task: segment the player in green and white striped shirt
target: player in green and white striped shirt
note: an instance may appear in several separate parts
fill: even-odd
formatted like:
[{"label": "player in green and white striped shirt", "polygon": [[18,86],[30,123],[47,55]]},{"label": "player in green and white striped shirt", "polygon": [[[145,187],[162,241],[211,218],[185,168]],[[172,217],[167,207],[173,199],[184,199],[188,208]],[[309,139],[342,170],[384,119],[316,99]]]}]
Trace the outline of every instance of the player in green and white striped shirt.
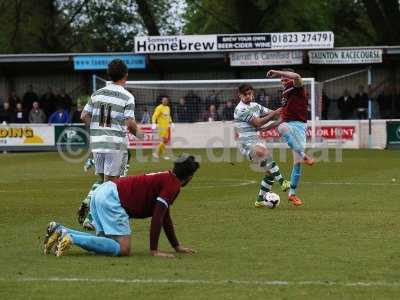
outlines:
[{"label": "player in green and white striped shirt", "polygon": [[245,157],[265,170],[265,175],[261,182],[259,194],[255,204],[257,208],[267,206],[263,196],[271,190],[274,181],[278,181],[283,191],[289,190],[290,182],[284,179],[278,166],[272,158],[272,151],[266,147],[265,142],[259,137],[258,133],[259,129],[277,117],[280,113],[280,109],[273,111],[266,108],[253,101],[254,95],[254,90],[252,86],[247,84],[243,84],[239,86],[239,96],[241,100],[235,109],[234,114],[235,129],[239,139],[239,149]]},{"label": "player in green and white striped shirt", "polygon": [[[128,70],[126,65],[121,59],[115,59],[109,63],[107,72],[112,82],[104,87],[94,92],[85,106],[82,112],[81,118],[86,124],[90,125],[90,146],[94,157],[96,173],[100,179],[92,186],[91,193],[100,183],[117,178],[122,174],[127,162],[127,142],[126,131],[140,137],[141,134],[135,121],[135,100],[133,95],[128,91],[124,87],[128,77]],[[84,201],[78,211],[78,221],[83,222],[85,215],[88,211],[89,204]]]}]

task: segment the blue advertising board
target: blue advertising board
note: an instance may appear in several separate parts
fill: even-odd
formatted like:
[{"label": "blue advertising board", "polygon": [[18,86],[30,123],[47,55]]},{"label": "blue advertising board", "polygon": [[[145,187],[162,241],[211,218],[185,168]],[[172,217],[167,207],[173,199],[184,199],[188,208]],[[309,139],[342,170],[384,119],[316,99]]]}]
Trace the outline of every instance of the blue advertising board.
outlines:
[{"label": "blue advertising board", "polygon": [[125,55],[81,55],[73,57],[74,67],[75,70],[102,70],[107,69],[108,63],[114,59],[122,59],[127,65],[129,69],[145,69],[146,65],[145,55],[140,55],[129,54]]}]

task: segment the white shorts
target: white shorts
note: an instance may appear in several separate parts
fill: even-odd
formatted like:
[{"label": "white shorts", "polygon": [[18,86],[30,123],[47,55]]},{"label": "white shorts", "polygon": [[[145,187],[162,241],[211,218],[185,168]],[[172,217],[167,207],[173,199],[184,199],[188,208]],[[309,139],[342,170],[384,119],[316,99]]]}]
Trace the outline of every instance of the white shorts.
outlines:
[{"label": "white shorts", "polygon": [[267,148],[267,147],[264,141],[262,140],[254,140],[248,143],[241,143],[239,147],[240,152],[249,160],[255,162],[257,160],[254,154],[254,150],[256,146]]},{"label": "white shorts", "polygon": [[120,151],[122,152],[100,153],[93,153],[94,157],[95,164],[96,174],[103,174],[107,176],[121,176],[127,163],[128,156],[127,151]]}]

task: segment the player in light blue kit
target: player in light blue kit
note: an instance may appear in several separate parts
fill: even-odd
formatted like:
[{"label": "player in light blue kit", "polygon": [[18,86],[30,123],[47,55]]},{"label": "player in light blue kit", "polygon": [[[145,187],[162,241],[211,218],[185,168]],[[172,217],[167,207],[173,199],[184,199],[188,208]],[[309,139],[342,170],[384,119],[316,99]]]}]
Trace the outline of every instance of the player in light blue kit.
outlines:
[{"label": "player in light blue kit", "polygon": [[296,194],[301,175],[302,168],[301,164],[303,163],[310,166],[314,164],[314,159],[305,153],[306,139],[308,98],[301,76],[293,71],[292,69],[285,69],[281,71],[275,70],[271,70],[267,73],[267,77],[280,77],[283,89],[282,96],[282,108],[280,114],[280,120],[275,123],[274,126],[278,126],[277,128],[282,138],[292,150],[293,154],[293,166],[291,176],[291,184],[288,199],[291,203],[297,206],[303,205],[302,201]]}]

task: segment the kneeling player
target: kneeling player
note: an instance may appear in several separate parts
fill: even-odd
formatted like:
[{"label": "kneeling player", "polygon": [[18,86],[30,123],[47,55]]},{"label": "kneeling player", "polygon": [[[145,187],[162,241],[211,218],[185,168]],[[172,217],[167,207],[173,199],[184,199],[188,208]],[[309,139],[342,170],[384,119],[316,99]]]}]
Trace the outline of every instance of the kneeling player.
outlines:
[{"label": "kneeling player", "polygon": [[185,155],[180,157],[175,163],[172,171],[152,173],[136,176],[128,176],[104,183],[95,191],[90,204],[90,208],[96,228],[96,236],[68,228],[53,221],[49,223],[44,243],[44,253],[48,254],[55,245],[55,256],[63,256],[73,244],[88,251],[92,251],[98,254],[121,256],[129,256],[131,252],[131,232],[129,218],[145,218],[152,217],[150,232],[150,252],[152,256],[169,257],[175,256],[158,250],[158,241],[162,227],[174,251],[181,253],[194,253],[192,249],[181,246],[175,234],[173,223],[170,214],[170,207],[178,195],[181,187],[189,183],[199,166],[194,157]]},{"label": "kneeling player", "polygon": [[280,110],[272,111],[264,107],[253,101],[254,95],[254,90],[252,86],[247,84],[243,84],[239,86],[239,96],[241,100],[235,109],[234,113],[235,129],[239,139],[239,148],[242,154],[251,161],[265,170],[266,174],[262,180],[258,197],[255,203],[256,208],[268,206],[262,197],[271,190],[274,181],[278,181],[283,191],[285,191],[290,187],[290,182],[284,179],[277,164],[273,161],[271,150],[266,147],[264,141],[259,138],[258,134],[258,130],[272,120],[279,116]]},{"label": "kneeling player", "polygon": [[301,200],[296,194],[296,192],[301,175],[301,162],[312,166],[314,163],[314,159],[305,153],[308,106],[308,99],[303,84],[301,76],[290,69],[288,69],[281,71],[271,70],[267,73],[267,77],[280,77],[283,88],[282,97],[282,107],[280,120],[274,125],[278,126],[278,131],[283,139],[293,151],[293,166],[291,176],[291,184],[289,192],[289,200],[295,205],[299,206],[303,204]]}]

